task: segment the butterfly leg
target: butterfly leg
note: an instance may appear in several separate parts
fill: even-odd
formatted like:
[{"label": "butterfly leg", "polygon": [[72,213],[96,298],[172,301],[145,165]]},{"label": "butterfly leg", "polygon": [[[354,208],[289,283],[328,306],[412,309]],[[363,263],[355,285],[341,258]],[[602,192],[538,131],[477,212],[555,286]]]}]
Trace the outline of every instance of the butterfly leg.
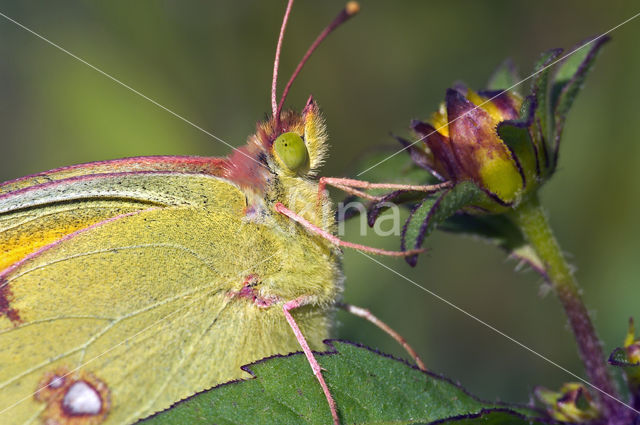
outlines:
[{"label": "butterfly leg", "polygon": [[364,319],[370,322],[385,332],[398,342],[407,352],[413,359],[421,370],[427,371],[427,368],[417,353],[407,342],[404,338],[389,326],[366,309],[346,303],[338,303],[337,306],[348,312]]},{"label": "butterfly leg", "polygon": [[330,407],[334,425],[340,425],[336,404],[324,379],[321,367],[315,358],[305,338],[292,315],[291,315],[290,311],[294,309],[305,305],[309,303],[309,298],[304,296],[287,302],[283,306],[283,311],[286,319],[293,331],[299,344],[302,348],[305,355],[312,369],[313,373],[319,382],[321,386]]},{"label": "butterfly leg", "polygon": [[318,185],[318,195],[320,198],[325,191],[327,186],[332,186],[342,190],[347,193],[367,199],[376,201],[381,199],[381,197],[367,194],[360,189],[368,190],[373,189],[382,189],[397,190],[416,191],[430,193],[436,192],[446,188],[451,187],[452,183],[448,181],[442,183],[431,185],[411,185],[384,183],[373,183],[354,179],[329,177],[320,177]]},{"label": "butterfly leg", "polygon": [[334,182],[328,183],[330,182],[323,181],[323,179],[334,179],[322,177],[320,180],[318,190],[318,199],[321,200],[322,196],[326,189],[326,185],[332,186],[341,190],[346,193],[365,199],[375,201],[379,201],[383,197],[371,195],[361,190],[359,190],[350,186]]},{"label": "butterfly leg", "polygon": [[397,257],[405,257],[415,255],[424,252],[424,249],[419,249],[403,251],[390,251],[344,241],[332,234],[314,225],[304,218],[287,208],[282,203],[279,202],[275,204],[275,210],[300,224],[308,230],[321,236],[337,246],[347,247],[374,254]]}]

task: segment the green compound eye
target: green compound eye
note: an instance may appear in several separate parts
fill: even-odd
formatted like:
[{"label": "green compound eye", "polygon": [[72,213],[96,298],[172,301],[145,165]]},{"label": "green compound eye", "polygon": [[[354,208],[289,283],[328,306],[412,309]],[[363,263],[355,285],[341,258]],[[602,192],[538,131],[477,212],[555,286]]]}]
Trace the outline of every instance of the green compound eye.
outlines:
[{"label": "green compound eye", "polygon": [[275,140],[273,145],[275,153],[280,160],[290,171],[298,172],[304,172],[308,170],[309,166],[309,158],[307,149],[303,140],[298,134],[292,132],[288,132],[281,135]]}]

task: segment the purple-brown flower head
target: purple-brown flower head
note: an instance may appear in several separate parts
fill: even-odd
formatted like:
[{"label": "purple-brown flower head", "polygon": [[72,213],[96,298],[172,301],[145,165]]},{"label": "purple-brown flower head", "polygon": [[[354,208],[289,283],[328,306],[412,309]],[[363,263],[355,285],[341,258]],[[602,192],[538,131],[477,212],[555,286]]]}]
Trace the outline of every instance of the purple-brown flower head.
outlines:
[{"label": "purple-brown flower head", "polygon": [[419,163],[429,169],[441,179],[456,182],[471,180],[501,204],[512,204],[525,188],[525,177],[517,157],[507,144],[498,135],[497,129],[500,122],[518,119],[522,99],[517,95],[509,93],[498,94],[492,93],[479,94],[471,90],[461,89],[448,89],[446,95],[445,101],[427,123],[419,121],[412,122],[412,128],[422,141],[415,145],[414,158],[421,157]]},{"label": "purple-brown flower head", "polygon": [[[603,36],[580,44],[563,58],[561,49],[553,49],[543,53],[530,77],[522,81],[508,61],[501,65],[488,82],[486,91],[476,92],[460,86],[447,90],[444,102],[428,120],[411,122],[411,127],[418,137],[413,141],[397,138],[410,155],[414,165],[429,171],[415,173],[414,185],[434,184],[434,179],[450,183],[433,192],[398,191],[391,193],[370,209],[369,220],[372,224],[387,201],[401,202],[410,205],[411,211],[401,233],[402,250],[421,248],[426,238],[437,228],[453,232],[475,235],[499,244],[513,256],[527,262],[544,275],[544,264],[527,242],[526,237],[514,222],[512,215],[522,203],[535,196],[539,187],[551,178],[557,168],[562,135],[568,113],[600,49],[608,39]],[[416,264],[416,257],[407,257],[411,266]],[[392,155],[365,171],[370,170],[396,155]],[[511,90],[516,87],[526,95],[521,96]],[[639,377],[638,398],[640,406],[640,381]],[[529,89],[522,83],[529,80]],[[637,351],[640,360],[640,344]]]}]

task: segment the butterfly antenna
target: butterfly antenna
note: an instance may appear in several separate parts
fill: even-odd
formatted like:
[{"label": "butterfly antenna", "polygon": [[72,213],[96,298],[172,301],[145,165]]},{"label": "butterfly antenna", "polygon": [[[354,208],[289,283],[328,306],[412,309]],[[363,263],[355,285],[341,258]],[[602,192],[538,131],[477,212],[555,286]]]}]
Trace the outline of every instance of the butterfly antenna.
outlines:
[{"label": "butterfly antenna", "polygon": [[281,27],[277,44],[275,56],[274,60],[272,84],[271,97],[272,113],[276,120],[276,122],[279,126],[279,114],[277,114],[278,109],[277,98],[277,84],[278,72],[280,60],[281,49],[285,31],[287,25],[294,0],[289,0],[286,8]]},{"label": "butterfly antenna", "polygon": [[[303,67],[313,53],[326,37],[330,34],[342,24],[359,12],[360,8],[359,4],[355,1],[349,1],[341,11],[334,19],[318,36],[308,49],[294,71],[286,85],[281,97],[280,101],[274,113],[275,120],[279,123],[280,113],[290,89],[293,83]],[[272,100],[274,97],[275,89],[272,92]],[[275,78],[273,86],[275,88]],[[275,76],[275,69],[274,71],[274,78]]]}]

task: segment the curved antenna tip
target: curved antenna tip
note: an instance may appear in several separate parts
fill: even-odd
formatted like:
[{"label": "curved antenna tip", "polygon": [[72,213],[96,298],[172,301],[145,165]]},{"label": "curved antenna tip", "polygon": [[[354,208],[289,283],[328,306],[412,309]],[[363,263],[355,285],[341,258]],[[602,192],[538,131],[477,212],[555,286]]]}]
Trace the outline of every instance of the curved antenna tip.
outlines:
[{"label": "curved antenna tip", "polygon": [[348,1],[345,7],[345,12],[350,16],[352,16],[356,14],[360,11],[360,4],[356,1]]}]

